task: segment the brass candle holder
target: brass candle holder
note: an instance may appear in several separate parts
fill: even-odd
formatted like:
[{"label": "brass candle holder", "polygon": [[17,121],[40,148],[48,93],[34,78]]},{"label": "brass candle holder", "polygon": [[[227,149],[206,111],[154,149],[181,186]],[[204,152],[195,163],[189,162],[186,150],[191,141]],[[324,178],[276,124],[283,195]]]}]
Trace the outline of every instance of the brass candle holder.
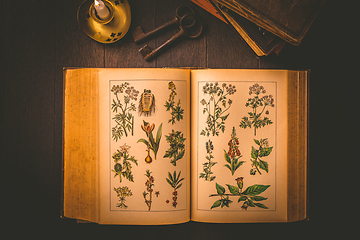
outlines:
[{"label": "brass candle holder", "polygon": [[87,35],[91,38],[101,43],[107,44],[116,42],[125,36],[129,29],[131,21],[131,12],[129,4],[127,0],[102,0],[110,13],[107,19],[101,19],[96,13],[93,0],[85,0],[79,8],[77,14],[77,18],[80,26]]}]

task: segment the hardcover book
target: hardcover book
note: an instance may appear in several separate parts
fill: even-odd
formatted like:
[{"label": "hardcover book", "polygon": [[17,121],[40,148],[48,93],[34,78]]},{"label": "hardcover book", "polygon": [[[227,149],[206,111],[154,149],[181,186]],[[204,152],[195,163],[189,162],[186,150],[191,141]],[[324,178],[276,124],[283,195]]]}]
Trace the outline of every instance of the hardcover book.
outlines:
[{"label": "hardcover book", "polygon": [[251,48],[257,56],[266,56],[273,52],[279,54],[283,47],[284,47],[285,41],[276,36],[269,32],[259,27],[255,24],[251,22],[227,8],[211,0],[209,0],[218,11],[229,23],[234,29],[245,41]]},{"label": "hardcover book", "polygon": [[214,0],[213,1],[223,5],[245,18],[290,43],[294,45],[299,45],[326,1],[327,0],[289,0],[287,1],[279,0]]},{"label": "hardcover book", "polygon": [[101,68],[73,69],[64,69],[63,142],[63,183],[61,216],[74,219],[102,224],[156,225],[181,223],[191,221],[226,223],[261,222],[289,222],[307,219],[307,161],[308,71],[272,70],[205,69],[121,69]]},{"label": "hardcover book", "polygon": [[258,56],[266,56],[272,53],[279,55],[284,46],[286,42],[278,37],[267,31],[259,27],[255,24],[249,21],[238,14],[229,9],[222,5],[217,2],[210,0],[190,0],[218,18],[231,26],[241,37],[249,46],[254,52]]}]

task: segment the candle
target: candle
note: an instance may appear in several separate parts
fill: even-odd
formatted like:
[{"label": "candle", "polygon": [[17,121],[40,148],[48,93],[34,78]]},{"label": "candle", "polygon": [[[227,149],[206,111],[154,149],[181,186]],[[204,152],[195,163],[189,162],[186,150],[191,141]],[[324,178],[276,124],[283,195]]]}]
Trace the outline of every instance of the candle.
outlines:
[{"label": "candle", "polygon": [[94,5],[96,12],[100,19],[104,20],[108,18],[110,14],[109,10],[108,10],[103,1],[99,0],[94,0]]}]

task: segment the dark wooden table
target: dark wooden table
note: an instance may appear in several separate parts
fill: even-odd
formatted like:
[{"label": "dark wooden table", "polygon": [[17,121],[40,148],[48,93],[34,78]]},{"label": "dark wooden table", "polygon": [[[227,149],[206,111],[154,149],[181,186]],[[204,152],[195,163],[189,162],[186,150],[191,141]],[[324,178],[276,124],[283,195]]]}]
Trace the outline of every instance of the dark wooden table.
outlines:
[{"label": "dark wooden table", "polygon": [[[351,52],[345,37],[349,30],[343,9],[334,1],[329,1],[312,26],[299,48],[287,44],[280,55],[258,58],[240,37],[228,26],[203,10],[188,1],[174,0],[129,0],[132,11],[132,22],[130,31],[140,24],[146,32],[173,18],[175,8],[181,4],[187,4],[193,7],[200,16],[206,26],[204,35],[199,39],[182,41],[151,62],[144,61],[138,51],[140,45],[135,44],[130,33],[114,44],[104,45],[90,39],[79,27],[76,17],[77,9],[83,0],[4,0],[0,6],[2,15],[1,22],[3,27],[0,42],[3,55],[1,59],[2,105],[2,158],[4,174],[2,198],[6,200],[2,207],[8,214],[4,220],[16,228],[9,228],[12,232],[33,236],[42,233],[47,233],[47,239],[53,239],[57,236],[68,237],[74,236],[82,239],[94,237],[98,239],[121,238],[132,239],[228,239],[232,237],[239,239],[245,236],[257,238],[270,236],[274,234],[290,236],[294,235],[306,237],[312,232],[317,230],[325,220],[323,215],[326,210],[336,208],[335,203],[324,203],[322,198],[324,191],[334,191],[334,179],[329,187],[329,179],[333,179],[333,167],[327,162],[333,154],[328,148],[332,144],[323,144],[333,138],[333,132],[328,130],[334,125],[324,116],[339,113],[339,102],[332,97],[338,88],[349,80],[344,74],[349,67]],[[192,222],[173,226],[99,226],[95,224],[76,224],[74,220],[60,219],[60,203],[62,140],[63,67],[194,67],[217,68],[255,68],[311,69],[310,100],[310,221],[288,224],[209,224]],[[148,42],[150,46],[155,47],[170,37],[175,32],[170,32]]]}]

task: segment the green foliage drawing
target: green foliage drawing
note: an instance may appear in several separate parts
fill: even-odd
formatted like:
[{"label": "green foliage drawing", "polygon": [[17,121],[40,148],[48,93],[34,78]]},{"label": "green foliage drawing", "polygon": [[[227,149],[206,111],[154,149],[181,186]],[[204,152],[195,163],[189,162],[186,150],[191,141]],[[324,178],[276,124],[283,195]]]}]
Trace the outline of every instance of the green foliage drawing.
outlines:
[{"label": "green foliage drawing", "polygon": [[204,172],[200,173],[199,178],[204,178],[205,181],[212,181],[217,177],[215,176],[210,176],[214,173],[211,170],[211,169],[217,162],[212,161],[213,158],[212,153],[213,149],[213,145],[211,140],[208,140],[206,143],[206,149],[208,156],[207,154],[206,159],[209,161],[204,163],[203,164],[203,171]]},{"label": "green foliage drawing", "polygon": [[[132,100],[136,101],[139,93],[133,86],[129,86],[129,83],[125,82],[120,85],[115,85],[111,88],[111,92],[114,94],[116,99],[113,99],[111,106],[112,111],[117,114],[113,118],[116,124],[112,129],[112,137],[116,142],[124,135],[127,137],[130,132],[133,136],[134,118],[131,112],[136,111],[136,107]],[[122,102],[121,102],[119,94],[125,93]]]},{"label": "green foliage drawing", "polygon": [[199,102],[203,105],[203,114],[208,114],[206,122],[207,126],[201,131],[200,135],[207,136],[211,135],[214,136],[219,136],[219,131],[224,132],[225,130],[225,120],[228,118],[229,114],[224,114],[228,111],[232,104],[232,100],[230,99],[227,100],[227,96],[234,94],[236,90],[234,85],[228,85],[224,83],[220,86],[218,82],[213,83],[206,83],[202,90],[206,94],[210,95],[209,101],[203,99]]},{"label": "green foliage drawing", "polygon": [[169,162],[175,166],[176,166],[176,162],[181,159],[182,159],[185,153],[185,146],[184,141],[187,139],[183,137],[183,133],[179,132],[181,131],[176,131],[176,133],[173,129],[172,131],[169,135],[165,135],[166,139],[166,140],[170,145],[170,147],[166,152],[164,156],[164,158],[169,158],[172,160]]},{"label": "green foliage drawing", "polygon": [[225,167],[229,169],[230,170],[232,175],[234,175],[235,171],[246,161],[239,161],[239,160],[242,156],[238,146],[239,145],[239,141],[236,135],[235,127],[233,127],[230,141],[228,143],[229,149],[227,153],[224,149],[224,155],[225,161],[229,164],[225,164]]},{"label": "green foliage drawing", "polygon": [[[147,181],[145,183],[146,189],[143,193],[143,195],[144,199],[149,211],[151,210],[152,198],[153,189],[154,183],[154,178],[151,174],[150,170],[146,170],[146,172],[145,176],[147,177]],[[149,195],[149,199],[148,197]]]},{"label": "green foliage drawing", "polygon": [[252,167],[253,167],[250,171],[251,176],[256,174],[257,171],[261,176],[261,172],[260,169],[264,170],[267,174],[269,170],[267,162],[261,159],[263,157],[269,156],[272,151],[273,147],[268,147],[269,145],[267,138],[266,139],[262,139],[258,140],[254,139],[254,141],[259,147],[259,149],[257,149],[252,146],[251,153],[251,157]]},{"label": "green foliage drawing", "polygon": [[172,91],[171,92],[169,96],[169,99],[165,104],[166,111],[170,111],[171,117],[171,119],[167,121],[170,123],[175,124],[175,121],[181,121],[179,120],[183,119],[184,109],[182,109],[180,105],[181,103],[180,98],[176,104],[175,103],[175,97],[177,94],[175,90],[176,90],[176,86],[175,85],[172,81],[168,83],[168,89]]},{"label": "green foliage drawing", "polygon": [[169,171],[168,174],[168,178],[166,178],[167,183],[173,188],[173,194],[172,192],[173,198],[173,204],[172,202],[173,207],[176,207],[177,203],[177,194],[178,196],[177,189],[179,189],[182,185],[182,183],[179,183],[184,180],[184,178],[180,178],[181,172],[181,170],[177,176],[176,171],[174,171],[172,175]]},{"label": "green foliage drawing", "polygon": [[124,208],[126,209],[128,207],[125,203],[126,199],[126,197],[132,196],[132,193],[130,189],[126,186],[122,187],[115,188],[114,186],[114,190],[117,194],[117,197],[119,197],[119,204],[118,202],[117,207]]},{"label": "green foliage drawing", "polygon": [[124,177],[129,180],[129,181],[134,182],[133,175],[131,169],[132,169],[131,162],[136,163],[134,164],[138,165],[137,160],[133,157],[135,156],[129,156],[128,150],[130,149],[130,146],[126,145],[126,143],[122,146],[120,146],[120,150],[117,150],[117,152],[113,153],[112,157],[115,163],[114,167],[115,168],[111,171],[115,173],[114,177],[119,176],[120,182],[122,182],[122,177]]},{"label": "green foliage drawing", "polygon": [[147,150],[146,150],[148,153],[147,157],[145,158],[145,162],[150,163],[152,162],[152,159],[150,155],[150,149],[154,154],[155,160],[157,155],[157,154],[160,144],[161,137],[162,133],[162,122],[160,125],[157,132],[155,140],[152,132],[155,128],[155,124],[151,124],[147,122],[143,121],[143,124],[145,125],[141,125],[142,130],[145,132],[148,139],[148,140],[142,138],[137,141],[137,143],[141,142],[145,144],[147,146]]},{"label": "green foliage drawing", "polygon": [[222,186],[216,183],[215,187],[218,194],[211,194],[209,197],[219,196],[221,198],[214,202],[210,209],[218,207],[228,207],[233,201],[229,197],[239,197],[237,202],[242,204],[241,208],[245,210],[249,207],[257,207],[265,209],[268,209],[268,207],[262,203],[259,202],[268,199],[262,196],[258,195],[262,193],[271,185],[260,185],[256,184],[248,187],[242,192],[243,186],[243,177],[239,177],[236,179],[237,186],[226,184],[227,187],[230,193],[229,194],[225,193],[226,189]]},{"label": "green foliage drawing", "polygon": [[269,114],[268,109],[266,112],[266,107],[274,107],[274,100],[272,95],[268,95],[259,97],[260,94],[265,94],[266,92],[263,86],[260,86],[257,82],[255,84],[249,87],[249,95],[256,95],[252,98],[249,98],[244,106],[252,108],[252,112],[248,112],[249,117],[243,117],[240,123],[239,127],[246,129],[247,127],[254,128],[254,134],[256,137],[256,131],[257,129],[273,123],[268,117],[261,117],[265,110],[265,112],[265,114]]}]

